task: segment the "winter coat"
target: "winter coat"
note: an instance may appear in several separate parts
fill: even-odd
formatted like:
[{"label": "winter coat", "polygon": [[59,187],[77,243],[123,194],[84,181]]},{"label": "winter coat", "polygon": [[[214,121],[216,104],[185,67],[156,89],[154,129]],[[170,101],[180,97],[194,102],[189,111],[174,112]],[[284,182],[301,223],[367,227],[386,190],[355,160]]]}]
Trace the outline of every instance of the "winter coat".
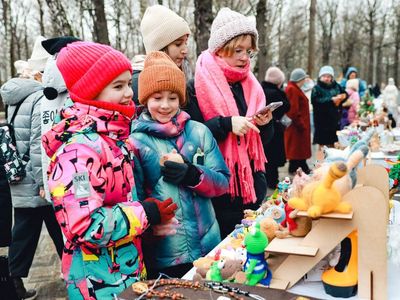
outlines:
[{"label": "winter coat", "polygon": [[358,112],[360,100],[360,96],[359,96],[358,92],[350,89],[347,89],[346,92],[347,92],[349,96],[349,100],[353,101],[348,111],[348,120],[350,124],[356,120],[358,119]]},{"label": "winter coat", "polygon": [[[224,140],[232,130],[231,117],[223,117],[221,116],[213,118],[207,121],[206,122],[200,110],[194,85],[194,80],[189,80],[187,86],[187,91],[188,101],[185,109],[191,117],[191,119],[202,123],[208,127],[212,133],[214,138],[218,141]],[[267,184],[265,176],[265,173],[260,171],[256,172],[253,170],[254,187],[257,195],[257,202],[260,203],[264,200],[267,188]],[[247,105],[243,94],[243,90],[240,82],[239,82],[232,85],[232,92],[240,115],[245,117],[247,110]],[[260,134],[263,145],[269,142],[273,136],[273,126],[271,121],[267,125],[258,127],[260,131]],[[231,174],[231,176],[235,176],[235,174]]]},{"label": "winter coat", "polygon": [[[138,196],[140,200],[150,197],[154,197],[158,199],[166,199],[171,197],[178,206],[175,216],[181,224],[176,235],[167,236],[145,251],[147,259],[146,265],[156,269],[164,268],[186,263],[191,263],[200,257],[204,256],[220,242],[220,232],[213,207],[210,198],[222,195],[227,192],[229,184],[229,172],[218,146],[209,129],[201,123],[189,120],[187,113],[182,111],[169,123],[174,129],[172,134],[167,132],[167,125],[156,122],[150,117],[149,113],[145,111],[133,122],[131,138],[135,148],[135,156],[138,161],[135,165],[135,177]],[[170,153],[174,148],[181,154],[201,172],[200,181],[196,186],[175,185],[165,182],[160,172],[160,159],[163,154]]]},{"label": "winter coat", "polygon": [[[59,113],[68,96],[68,92],[63,78],[56,64],[55,56],[51,56],[47,61],[42,79],[42,83],[44,88],[44,96],[41,100],[41,111],[40,109],[41,116],[41,134],[43,135],[52,128],[54,124],[59,118]],[[49,194],[47,182],[47,170],[50,163],[50,159],[47,155],[42,145],[42,169],[44,181],[44,188],[46,195],[46,199],[51,202],[50,194]]]},{"label": "winter coat", "polygon": [[287,159],[292,160],[304,160],[311,157],[311,145],[309,101],[303,91],[293,82],[289,81],[287,86],[285,92],[290,103],[290,109],[287,114],[292,120],[291,124],[285,131],[284,137],[285,141],[285,150]]},{"label": "winter coat", "polygon": [[276,85],[272,83],[263,81],[261,85],[264,91],[266,98],[266,104],[273,102],[282,101],[283,105],[276,109],[273,113],[273,120],[274,134],[270,142],[265,144],[264,150],[268,161],[268,165],[276,166],[278,167],[283,166],[286,162],[284,136],[285,127],[280,123],[280,119],[288,112],[290,108],[290,104],[284,91],[282,90]]},{"label": "winter coat", "polygon": [[341,106],[336,107],[331,98],[339,94],[345,93],[345,90],[335,81],[328,85],[319,80],[312,91],[311,100],[313,107],[314,126],[315,128],[313,144],[331,145],[338,141],[336,132],[339,128],[339,123],[341,115]]},{"label": "winter coat", "polygon": [[62,120],[43,137],[43,145],[48,156],[52,158],[49,168],[49,188],[55,208],[56,217],[67,240],[62,260],[62,268],[70,299],[111,299],[113,294],[118,294],[144,275],[140,236],[148,226],[147,216],[139,202],[133,201],[136,197],[132,192],[134,187],[132,147],[128,141],[130,120],[118,112],[106,110],[68,100],[61,112]]},{"label": "winter coat", "polygon": [[[344,77],[341,81],[340,84],[343,89],[347,88],[346,87],[347,81],[348,80],[351,73],[354,72],[358,74],[358,72],[357,68],[353,67],[349,67],[346,72],[345,76]],[[359,78],[357,78],[359,81],[359,90],[358,92],[361,98],[362,97],[364,96],[367,89],[367,85],[365,81]]]},{"label": "winter coat", "polygon": [[29,149],[29,155],[30,159],[26,166],[26,177],[20,182],[10,186],[12,198],[13,207],[18,208],[33,208],[51,204],[39,196],[40,187],[43,187],[43,182],[41,156],[40,102],[43,95],[43,87],[41,83],[37,81],[28,79],[13,78],[6,82],[1,88],[0,92],[4,102],[8,107],[8,121],[10,121],[17,105],[22,102],[14,121],[14,125],[17,151],[22,155]]}]

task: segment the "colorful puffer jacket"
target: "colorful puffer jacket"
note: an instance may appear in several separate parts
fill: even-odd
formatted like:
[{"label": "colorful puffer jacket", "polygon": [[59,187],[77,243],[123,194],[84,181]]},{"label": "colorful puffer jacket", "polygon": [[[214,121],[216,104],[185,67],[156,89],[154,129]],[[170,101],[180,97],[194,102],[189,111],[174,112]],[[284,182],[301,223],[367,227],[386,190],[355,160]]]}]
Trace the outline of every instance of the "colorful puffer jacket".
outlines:
[{"label": "colorful puffer jacket", "polygon": [[97,108],[67,100],[65,107],[61,112],[62,120],[43,136],[43,146],[51,159],[48,183],[57,218],[67,240],[63,254],[62,267],[70,299],[111,299],[145,274],[142,256],[140,236],[148,226],[148,221],[144,210],[140,203],[132,200],[132,190],[134,186],[133,169],[132,148],[127,141],[130,121],[120,113]]},{"label": "colorful puffer jacket", "polygon": [[[222,195],[228,191],[230,175],[218,146],[209,129],[203,124],[189,120],[189,115],[182,111],[168,123],[162,124],[154,121],[145,110],[138,119],[133,122],[131,138],[135,148],[135,159],[139,159],[135,164],[135,177],[138,196],[140,200],[150,197],[154,197],[158,199],[164,199],[171,197],[178,206],[176,217],[180,224],[176,235],[168,236],[160,240],[149,249],[149,254],[146,247],[146,266],[157,269],[163,268],[185,263],[190,263],[212,250],[220,241],[220,235],[219,226],[216,220],[214,210],[210,198]],[[200,181],[196,186],[190,187],[181,185],[177,186],[164,181],[160,171],[160,159],[163,154],[170,153],[174,148],[195,165],[201,172]]]}]

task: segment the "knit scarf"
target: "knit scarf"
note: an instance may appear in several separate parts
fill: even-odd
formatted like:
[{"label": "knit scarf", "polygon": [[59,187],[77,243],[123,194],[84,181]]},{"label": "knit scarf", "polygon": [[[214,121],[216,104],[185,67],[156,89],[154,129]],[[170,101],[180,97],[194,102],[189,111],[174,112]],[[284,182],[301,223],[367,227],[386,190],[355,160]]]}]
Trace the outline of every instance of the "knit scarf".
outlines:
[{"label": "knit scarf", "polygon": [[[236,82],[240,81],[243,88],[245,100],[248,106],[246,116],[253,116],[255,113],[266,105],[265,95],[260,85],[255,77],[250,71],[249,62],[244,69],[230,66],[223,60],[206,50],[199,57],[196,65],[195,82],[195,88],[199,106],[205,121],[220,116],[226,117],[233,116],[239,116],[237,105],[229,85],[230,82]],[[255,171],[265,171],[266,158],[264,152],[260,135],[253,130],[249,130],[245,137],[240,139],[240,145],[238,142],[238,137],[231,132],[225,140],[219,142],[219,146],[228,167],[231,173],[229,191],[232,198],[236,196],[241,196],[244,204],[253,203],[257,200],[254,188],[254,181],[250,162],[253,161]]]},{"label": "knit scarf", "polygon": [[132,122],[132,128],[131,132],[141,132],[160,138],[168,138],[180,136],[183,131],[185,127],[186,122],[191,118],[186,112],[179,110],[175,116],[167,123],[160,123],[151,118],[150,114],[146,109],[138,118]]}]

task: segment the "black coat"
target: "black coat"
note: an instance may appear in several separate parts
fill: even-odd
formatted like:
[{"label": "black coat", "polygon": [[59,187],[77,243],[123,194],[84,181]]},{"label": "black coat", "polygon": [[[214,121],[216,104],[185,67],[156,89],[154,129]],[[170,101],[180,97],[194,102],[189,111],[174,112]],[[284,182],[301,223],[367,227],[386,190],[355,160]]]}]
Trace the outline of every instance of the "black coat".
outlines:
[{"label": "black coat", "polygon": [[280,122],[280,120],[284,114],[288,112],[290,108],[290,104],[286,96],[285,92],[276,85],[272,83],[263,81],[261,84],[265,94],[266,98],[266,103],[268,104],[272,102],[282,101],[283,105],[276,109],[273,113],[273,120],[274,134],[272,138],[269,142],[264,144],[265,155],[266,155],[268,161],[268,165],[278,167],[283,166],[286,162],[285,150],[284,137],[284,132],[285,128]]},{"label": "black coat", "polygon": [[[231,117],[225,117],[219,116],[206,121],[205,121],[199,107],[194,85],[194,79],[188,81],[187,88],[187,104],[184,109],[191,117],[191,119],[205,124],[210,130],[217,141],[224,140],[232,130]],[[254,186],[257,197],[257,203],[260,203],[265,197],[267,186],[264,172],[254,172],[254,168],[253,170]],[[245,117],[247,110],[247,105],[244,97],[242,85],[239,82],[232,85],[231,88],[240,115]],[[267,144],[273,136],[273,128],[272,121],[266,125],[258,127],[260,131],[261,140]]]}]

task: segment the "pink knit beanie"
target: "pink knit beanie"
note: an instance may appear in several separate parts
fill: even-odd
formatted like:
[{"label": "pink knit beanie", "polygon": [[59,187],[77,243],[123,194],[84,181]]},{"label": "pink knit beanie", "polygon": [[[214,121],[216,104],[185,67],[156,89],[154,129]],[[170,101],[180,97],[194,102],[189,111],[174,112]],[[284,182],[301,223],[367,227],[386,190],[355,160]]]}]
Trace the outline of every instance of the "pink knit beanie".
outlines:
[{"label": "pink knit beanie", "polygon": [[279,68],[275,67],[271,67],[266,71],[265,80],[267,82],[269,82],[279,86],[283,83],[285,79],[285,75],[284,74]]},{"label": "pink knit beanie", "polygon": [[125,55],[109,46],[97,43],[80,41],[69,44],[60,51],[57,57],[57,65],[63,77],[72,100],[80,101],[81,100],[92,100],[113,80],[122,73],[128,70],[132,73],[131,63]]}]

